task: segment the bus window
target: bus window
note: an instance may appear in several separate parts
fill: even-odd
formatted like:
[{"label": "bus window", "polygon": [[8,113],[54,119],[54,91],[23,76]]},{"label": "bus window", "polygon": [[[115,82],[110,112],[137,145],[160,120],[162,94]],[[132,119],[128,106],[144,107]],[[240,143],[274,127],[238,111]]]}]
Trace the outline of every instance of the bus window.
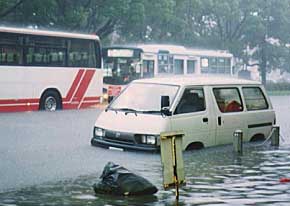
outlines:
[{"label": "bus window", "polygon": [[201,62],[201,72],[204,73],[208,73],[209,65],[209,59],[205,57],[202,57],[201,60],[200,64]]},{"label": "bus window", "polygon": [[225,73],[225,59],[223,58],[217,58],[218,61],[217,62],[218,73]]},{"label": "bus window", "polygon": [[158,73],[173,73],[173,56],[168,53],[170,52],[166,51],[161,50],[161,51],[158,52]]},{"label": "bus window", "polygon": [[30,47],[26,49],[26,63],[27,65],[38,66],[65,66],[65,49],[44,48],[35,47]]},{"label": "bus window", "polygon": [[195,61],[193,60],[187,60],[187,73],[190,74],[194,73],[195,71]]},{"label": "bus window", "polygon": [[230,74],[231,72],[231,60],[230,58],[218,57],[202,57],[201,60],[201,72],[204,73],[215,73],[226,74]]},{"label": "bus window", "polygon": [[217,58],[215,57],[210,57],[209,60],[209,73],[215,73],[219,72],[217,66]]},{"label": "bus window", "polygon": [[230,74],[231,72],[231,59],[229,58],[225,58],[225,73]]},{"label": "bus window", "polygon": [[2,33],[0,33],[0,65],[21,65],[22,63],[22,46],[21,48],[22,41],[22,37],[18,35],[13,34],[9,35]]},{"label": "bus window", "polygon": [[65,53],[66,49],[65,48],[65,42],[66,41],[61,38],[54,37],[32,36],[27,36],[26,39],[25,59],[25,63],[26,65],[37,66],[50,66],[54,67],[59,66],[64,67],[66,62]]},{"label": "bus window", "polygon": [[72,40],[69,40],[68,62],[68,66],[71,67],[81,67],[96,68],[96,49],[98,48],[95,48],[94,41],[88,40],[70,39]]},{"label": "bus window", "polygon": [[174,62],[174,69],[175,67],[174,72],[176,74],[184,74],[184,61],[183,60],[175,59]]},{"label": "bus window", "polygon": [[153,77],[154,75],[154,60],[143,60],[143,77]]},{"label": "bus window", "polygon": [[15,48],[8,46],[4,46],[0,45],[0,65],[21,65],[22,63],[21,57],[22,55],[22,48],[20,47],[13,47]]}]

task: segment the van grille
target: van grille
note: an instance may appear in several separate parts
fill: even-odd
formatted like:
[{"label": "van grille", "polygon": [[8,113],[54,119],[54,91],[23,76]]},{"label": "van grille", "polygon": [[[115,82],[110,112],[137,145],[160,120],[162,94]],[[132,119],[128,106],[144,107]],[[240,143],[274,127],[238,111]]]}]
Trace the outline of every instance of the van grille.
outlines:
[{"label": "van grille", "polygon": [[134,134],[122,132],[118,132],[109,130],[106,130],[105,133],[105,137],[103,139],[107,141],[118,143],[134,145],[136,143],[135,141]]}]

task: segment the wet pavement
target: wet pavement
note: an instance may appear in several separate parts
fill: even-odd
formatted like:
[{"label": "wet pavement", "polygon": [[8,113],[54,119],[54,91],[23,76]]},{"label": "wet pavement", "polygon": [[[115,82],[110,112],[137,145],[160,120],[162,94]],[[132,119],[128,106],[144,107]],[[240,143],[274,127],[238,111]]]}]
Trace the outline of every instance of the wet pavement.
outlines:
[{"label": "wet pavement", "polygon": [[[159,155],[136,152],[123,152],[99,148],[90,146],[90,138],[92,134],[92,128],[99,110],[82,110],[80,111],[63,111],[54,113],[42,112],[6,114],[0,114],[0,138],[1,142],[0,149],[0,205],[120,205],[175,205],[174,190],[164,191],[162,187],[162,171]],[[290,183],[280,183],[279,178],[290,177],[290,126],[289,117],[290,111],[289,96],[272,97],[272,102],[277,112],[277,121],[281,126],[281,131],[284,138],[279,148],[270,147],[267,143],[263,145],[255,144],[246,144],[243,157],[233,154],[231,145],[209,148],[198,151],[184,152],[185,169],[187,185],[181,188],[179,205],[290,205]],[[103,195],[95,196],[92,186],[100,175],[104,166],[109,161],[113,161],[124,166],[149,180],[158,187],[159,191],[155,196],[141,197],[115,197]]]}]

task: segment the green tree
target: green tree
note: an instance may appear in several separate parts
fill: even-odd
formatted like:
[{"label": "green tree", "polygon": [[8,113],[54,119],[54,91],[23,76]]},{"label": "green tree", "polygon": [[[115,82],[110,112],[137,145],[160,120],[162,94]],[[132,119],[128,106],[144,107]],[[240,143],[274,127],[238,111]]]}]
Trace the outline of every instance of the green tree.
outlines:
[{"label": "green tree", "polygon": [[[201,0],[176,0],[177,9],[176,16],[177,24],[174,36],[176,41],[188,45],[230,50],[235,56],[243,60],[246,65],[258,65],[260,70],[263,84],[266,84],[266,72],[276,68],[280,68],[284,70],[289,70],[289,47],[286,46],[290,41],[289,31],[290,27],[290,0],[281,0],[277,1],[273,0]],[[253,51],[251,55],[247,50]]]},{"label": "green tree", "polygon": [[16,1],[10,0],[1,0],[0,6],[0,18],[1,22],[9,23],[10,24],[24,27],[29,26],[40,28],[58,29],[63,30],[70,31],[93,32],[98,34],[102,38],[106,37],[117,29],[120,24],[124,21],[124,17],[128,14],[129,5],[132,0],[86,0],[82,1],[76,0],[52,0],[48,1],[38,0],[20,0]]},{"label": "green tree", "polygon": [[5,18],[15,11],[20,5],[22,5],[25,0],[13,0],[9,1],[0,1],[0,20]]},{"label": "green tree", "polygon": [[172,24],[172,20],[174,17],[174,12],[173,14],[174,6],[174,1],[172,0],[163,0],[157,1],[153,0],[149,0],[145,2],[145,11],[146,15],[145,19],[146,29],[146,37],[147,41],[152,42],[166,42],[170,41],[171,37],[170,32]]},{"label": "green tree", "polygon": [[258,62],[257,65],[259,65],[261,76],[263,84],[267,83],[266,82],[266,72],[276,68],[289,71],[289,65],[285,62],[289,62],[289,50],[286,45],[290,43],[290,38],[289,34],[290,32],[290,0],[281,0],[277,1],[273,0],[257,0],[257,7],[253,10],[252,15],[251,22],[249,22],[248,26],[244,33],[245,33],[245,40],[254,51],[252,58]]}]

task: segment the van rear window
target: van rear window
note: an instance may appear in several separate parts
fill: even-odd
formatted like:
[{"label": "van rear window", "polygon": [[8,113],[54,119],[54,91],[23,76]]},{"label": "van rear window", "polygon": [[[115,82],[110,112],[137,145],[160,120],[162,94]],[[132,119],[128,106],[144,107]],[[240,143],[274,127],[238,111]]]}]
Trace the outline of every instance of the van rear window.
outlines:
[{"label": "van rear window", "polygon": [[245,101],[247,110],[251,111],[254,110],[259,110],[268,109],[268,104],[264,95],[262,91],[259,87],[246,87],[242,88],[244,99],[245,97]]}]

